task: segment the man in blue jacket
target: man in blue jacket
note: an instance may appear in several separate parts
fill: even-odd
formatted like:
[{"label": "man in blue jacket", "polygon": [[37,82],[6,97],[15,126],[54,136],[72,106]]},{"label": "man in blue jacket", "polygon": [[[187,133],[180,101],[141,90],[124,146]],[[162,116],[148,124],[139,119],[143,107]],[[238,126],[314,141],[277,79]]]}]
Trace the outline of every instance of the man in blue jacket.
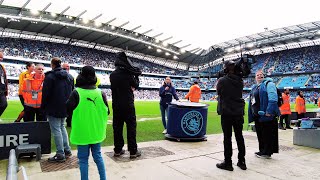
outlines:
[{"label": "man in blue jacket", "polygon": [[159,95],[161,99],[160,100],[160,107],[162,119],[163,124],[164,128],[163,134],[166,134],[166,114],[168,114],[168,105],[171,101],[172,103],[172,96],[178,101],[179,99],[176,93],[176,91],[174,87],[172,85],[170,77],[166,77],[164,84],[160,87],[159,91]]},{"label": "man in blue jacket", "polygon": [[66,103],[70,95],[74,85],[71,75],[61,68],[61,60],[55,57],[51,61],[51,66],[52,70],[46,73],[43,85],[42,96],[42,100],[41,107],[44,111],[47,116],[50,126],[51,131],[53,135],[56,146],[57,151],[55,156],[48,159],[49,162],[65,162],[66,158],[71,156],[71,149],[69,145],[68,136],[67,132],[64,125],[67,115],[67,110]]}]

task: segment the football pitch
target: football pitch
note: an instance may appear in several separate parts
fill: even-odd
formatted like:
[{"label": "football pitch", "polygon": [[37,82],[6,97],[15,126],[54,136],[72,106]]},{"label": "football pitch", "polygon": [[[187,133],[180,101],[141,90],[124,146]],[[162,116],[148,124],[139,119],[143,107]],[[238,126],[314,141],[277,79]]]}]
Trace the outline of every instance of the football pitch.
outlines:
[{"label": "football pitch", "polygon": [[[163,129],[161,118],[160,110],[158,101],[135,101],[136,112],[137,120],[137,142],[153,141],[166,139],[162,133]],[[220,116],[218,116],[216,110],[217,106],[217,102],[203,102],[209,105],[208,109],[207,128],[207,134],[212,134],[221,133],[222,131],[220,123]],[[5,112],[1,117],[2,121],[0,123],[11,123],[16,119],[22,108],[20,101],[8,101],[8,106]],[[109,120],[107,128],[107,137],[103,143],[102,142],[103,146],[108,146],[113,145],[112,120],[112,110],[109,116]],[[307,104],[308,111],[314,111],[318,108],[311,104]],[[248,119],[246,114],[245,117],[244,115],[245,121],[243,130],[247,130]],[[126,130],[124,127],[124,138],[126,142]],[[54,151],[55,148],[52,140],[52,150]],[[67,128],[68,132],[70,133],[71,128]],[[247,112],[247,104],[246,106],[245,112]],[[109,102],[109,106],[111,107],[111,102]],[[77,148],[72,145],[72,148]],[[293,104],[292,109],[293,111]]]}]

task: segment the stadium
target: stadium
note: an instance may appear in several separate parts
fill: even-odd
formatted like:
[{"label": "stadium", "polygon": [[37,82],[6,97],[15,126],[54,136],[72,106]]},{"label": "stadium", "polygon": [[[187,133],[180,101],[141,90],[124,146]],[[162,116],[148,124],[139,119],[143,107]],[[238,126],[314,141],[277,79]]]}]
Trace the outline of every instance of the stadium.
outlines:
[{"label": "stadium", "polygon": [[[255,74],[259,69],[268,77],[272,78],[275,85],[281,92],[290,89],[290,110],[295,113],[296,96],[299,91],[303,92],[306,105],[306,111],[316,115],[320,108],[318,104],[320,84],[320,21],[307,22],[260,31],[215,43],[204,49],[175,39],[171,36],[166,36],[151,29],[144,29],[142,25],[131,25],[129,21],[117,22],[117,18],[111,17],[105,18],[102,12],[94,15],[87,9],[75,11],[72,5],[63,5],[47,1],[40,2],[33,0],[2,1],[0,3],[0,50],[5,54],[1,63],[5,70],[8,82],[8,106],[0,118],[0,125],[9,125],[14,123],[23,108],[19,100],[19,75],[26,70],[26,62],[40,63],[44,65],[44,72],[51,71],[51,58],[59,57],[62,62],[70,65],[69,73],[76,79],[84,66],[93,66],[99,82],[99,88],[106,93],[110,109],[112,106],[112,97],[110,75],[116,69],[117,53],[125,52],[135,66],[143,71],[139,77],[140,85],[134,92],[137,127],[137,142],[143,153],[140,159],[130,161],[128,158],[119,159],[112,157],[114,139],[113,130],[113,113],[112,108],[108,120],[106,138],[101,144],[108,179],[274,179],[318,179],[320,175],[316,168],[320,158],[319,143],[317,148],[293,145],[293,130],[279,131],[280,152],[269,161],[256,160],[253,156],[258,141],[248,121],[248,107],[251,89],[256,83]],[[213,165],[223,159],[223,134],[220,117],[217,113],[217,94],[218,74],[224,67],[224,62],[239,60],[244,55],[250,55],[256,60],[251,66],[251,73],[243,79],[243,90],[242,97],[246,102],[243,129],[244,138],[246,143],[248,171],[244,173],[238,170],[231,174],[220,171]],[[159,89],[163,84],[166,77],[170,77],[179,99],[184,102],[188,101],[185,97],[193,83],[197,82],[201,90],[200,104],[208,104],[206,128],[207,141],[195,142],[178,142],[165,140],[161,118]],[[77,159],[77,145],[71,144],[72,152],[74,156],[63,165],[57,164],[50,166],[44,160],[49,154],[43,155],[39,162],[31,158],[18,159],[19,167],[24,166],[22,177],[16,178],[15,172],[12,179],[81,179]],[[0,179],[8,178],[10,163],[9,156],[0,161]],[[91,158],[89,162],[90,179],[98,179],[99,175]],[[6,144],[4,140],[9,133],[0,128],[0,148]],[[50,152],[54,154],[56,150],[54,138],[50,138]],[[68,135],[72,128],[67,127]],[[259,166],[266,166],[265,170]],[[34,6],[39,7],[35,11]]]}]

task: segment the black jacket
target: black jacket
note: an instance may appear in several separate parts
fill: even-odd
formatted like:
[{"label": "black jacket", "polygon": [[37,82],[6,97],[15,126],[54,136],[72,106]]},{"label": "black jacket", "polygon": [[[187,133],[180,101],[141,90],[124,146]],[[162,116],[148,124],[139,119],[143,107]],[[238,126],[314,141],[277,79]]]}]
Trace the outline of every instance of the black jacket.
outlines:
[{"label": "black jacket", "polygon": [[58,67],[46,73],[45,72],[45,77],[43,85],[42,95],[42,99],[41,108],[45,111],[46,115],[52,116],[58,118],[62,118],[67,117],[67,112],[66,103],[70,95],[73,88],[74,84],[72,76],[60,67]]},{"label": "black jacket", "polygon": [[138,89],[139,85],[139,80],[137,76],[134,76],[124,69],[117,67],[110,75],[110,79],[112,95],[112,104],[113,110],[124,110],[127,108],[133,107],[134,105],[134,96],[132,88]]},{"label": "black jacket", "polygon": [[242,97],[243,87],[243,82],[242,78],[236,75],[232,74],[228,74],[218,80],[217,88],[218,98],[218,106],[217,110],[219,115],[226,115],[233,116],[244,115],[244,111],[245,103]]},{"label": "black jacket", "polygon": [[[79,94],[75,89],[71,94],[67,102],[67,112],[70,117],[74,109],[78,106],[79,102]],[[79,75],[76,80],[76,83],[77,87],[84,89],[96,89],[95,83],[90,83],[80,75]],[[105,104],[108,108],[108,115],[110,114],[110,110],[108,105],[106,93],[102,91],[102,97]],[[93,84],[95,85],[92,85]]]}]

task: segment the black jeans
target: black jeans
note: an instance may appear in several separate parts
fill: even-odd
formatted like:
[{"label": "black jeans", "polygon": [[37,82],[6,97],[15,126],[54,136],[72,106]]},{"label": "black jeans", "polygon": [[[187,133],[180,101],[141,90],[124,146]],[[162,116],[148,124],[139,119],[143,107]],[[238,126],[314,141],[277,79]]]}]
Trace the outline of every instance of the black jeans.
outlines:
[{"label": "black jeans", "polygon": [[7,107],[8,103],[7,105],[7,100],[6,96],[2,93],[1,95],[0,93],[0,116],[1,116]]},{"label": "black jeans", "polygon": [[259,146],[259,152],[263,154],[264,155],[271,155],[274,153],[278,153],[278,133],[277,120],[275,117],[275,119],[271,121],[261,122],[257,119],[255,121],[255,126],[258,140]]},{"label": "black jeans", "polygon": [[36,120],[37,122],[42,121],[46,121],[44,114],[41,110],[40,108],[35,108],[27,106],[25,106],[24,122],[34,122],[35,117],[36,115]]},{"label": "black jeans", "polygon": [[285,123],[287,128],[290,127],[289,115],[287,114],[283,115],[281,115],[280,118],[279,126],[282,127],[283,127],[283,120],[285,120]]},{"label": "black jeans", "polygon": [[238,157],[239,161],[244,161],[245,159],[245,145],[243,135],[242,133],[244,120],[243,116],[230,116],[222,115],[221,118],[221,123],[224,136],[224,153],[225,161],[228,165],[232,163],[232,158],[231,160],[232,154],[232,127],[233,127],[238,148]]},{"label": "black jeans", "polygon": [[133,105],[132,107],[128,108],[121,108],[113,107],[113,127],[114,139],[114,143],[115,149],[114,147],[114,152],[119,153],[122,149],[124,145],[123,132],[124,121],[126,123],[127,135],[128,149],[130,152],[130,154],[135,154],[137,150],[136,135],[136,127],[137,125],[136,120],[135,109]]}]

